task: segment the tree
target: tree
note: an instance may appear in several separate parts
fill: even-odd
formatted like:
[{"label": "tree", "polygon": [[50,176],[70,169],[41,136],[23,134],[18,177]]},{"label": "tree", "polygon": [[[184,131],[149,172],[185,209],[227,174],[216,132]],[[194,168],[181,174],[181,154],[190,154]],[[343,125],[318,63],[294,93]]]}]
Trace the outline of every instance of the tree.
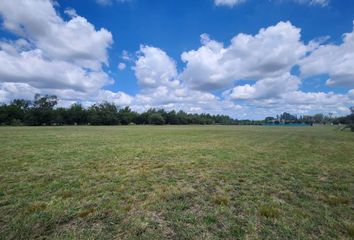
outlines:
[{"label": "tree", "polygon": [[97,125],[115,125],[120,123],[118,116],[118,109],[116,105],[112,103],[104,102],[100,104],[95,104],[88,109],[88,121],[90,124]]},{"label": "tree", "polygon": [[15,99],[8,105],[2,105],[0,108],[0,122],[1,124],[12,125],[20,125],[24,123],[26,113],[28,110],[30,103],[30,102],[25,100],[19,99]]},{"label": "tree", "polygon": [[53,95],[49,95],[41,96],[40,94],[36,94],[34,99],[33,106],[30,110],[26,120],[28,124],[33,125],[51,125],[53,122],[54,117],[54,113],[53,109],[56,104],[57,106],[58,100],[57,96]]},{"label": "tree", "polygon": [[134,124],[137,120],[136,119],[138,114],[137,113],[133,111],[132,111],[128,106],[124,108],[119,110],[118,114],[120,121],[121,124],[126,125],[127,125],[134,122]]},{"label": "tree", "polygon": [[286,122],[295,122],[297,121],[297,117],[293,115],[289,114],[291,113],[284,112],[284,113],[280,115],[280,120],[282,120]]},{"label": "tree", "polygon": [[349,123],[349,127],[353,133],[354,131],[354,106],[350,107],[349,109],[351,113],[351,114],[347,116],[348,120],[347,120]]},{"label": "tree", "polygon": [[166,123],[169,124],[173,125],[178,124],[179,124],[179,120],[178,120],[176,112],[174,110],[169,112],[168,111],[166,118]]},{"label": "tree", "polygon": [[183,112],[185,111],[180,110],[177,114],[178,124],[182,124],[183,125],[188,124],[189,120],[188,122],[188,117],[187,113]]},{"label": "tree", "polygon": [[149,123],[152,124],[157,125],[161,125],[165,124],[165,120],[164,119],[160,113],[154,113],[150,115],[149,118]]},{"label": "tree", "polygon": [[315,114],[313,117],[315,123],[323,123],[324,119],[324,115],[320,113],[319,114]]},{"label": "tree", "polygon": [[275,120],[275,118],[273,117],[266,117],[265,120],[265,122],[271,122]]},{"label": "tree", "polygon": [[65,122],[66,122],[69,124],[73,124],[78,125],[87,124],[87,120],[88,116],[87,117],[87,112],[83,107],[81,104],[76,103],[72,105],[71,106],[67,111]]},{"label": "tree", "polygon": [[36,94],[33,102],[20,99],[14,100],[9,104],[0,104],[0,125],[20,124],[31,125],[60,125],[67,124],[71,125],[82,124],[105,125],[126,124],[194,124],[240,124],[244,123],[251,124],[259,124],[259,121],[248,121],[250,120],[241,121],[233,119],[225,115],[212,115],[204,113],[199,114],[195,113],[187,113],[181,110],[179,112],[173,111],[167,112],[163,109],[151,109],[142,113],[133,112],[128,106],[120,109],[114,104],[106,102],[95,104],[86,109],[80,104],[76,103],[67,108],[60,107],[56,108],[59,99],[54,95],[44,95]]}]

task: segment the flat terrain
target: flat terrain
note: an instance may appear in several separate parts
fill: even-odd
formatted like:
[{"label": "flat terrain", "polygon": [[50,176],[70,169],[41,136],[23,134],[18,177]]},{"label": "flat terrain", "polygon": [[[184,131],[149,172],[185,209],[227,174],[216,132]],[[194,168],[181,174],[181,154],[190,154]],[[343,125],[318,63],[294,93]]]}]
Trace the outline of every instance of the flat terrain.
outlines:
[{"label": "flat terrain", "polygon": [[354,134],[329,127],[186,126],[147,126],[73,127],[0,127],[0,239],[216,239],[354,239]]}]

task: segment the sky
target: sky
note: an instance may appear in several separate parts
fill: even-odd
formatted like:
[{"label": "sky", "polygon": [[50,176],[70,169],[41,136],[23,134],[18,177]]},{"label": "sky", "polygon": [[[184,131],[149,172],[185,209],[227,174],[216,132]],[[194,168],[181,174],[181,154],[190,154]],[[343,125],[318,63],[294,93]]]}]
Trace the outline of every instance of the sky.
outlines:
[{"label": "sky", "polygon": [[112,102],[122,107],[126,105],[139,112],[154,108],[163,108],[167,110],[183,110],[190,113],[226,114],[237,119],[262,119],[267,116],[274,116],[284,111],[299,115],[321,113],[341,116],[349,113],[348,107],[354,105],[354,1],[348,0],[153,0],[0,0],[0,103],[7,103],[16,98],[31,100],[36,93],[57,95],[60,99],[59,106],[69,106],[74,103],[80,103],[85,106],[104,101]]}]

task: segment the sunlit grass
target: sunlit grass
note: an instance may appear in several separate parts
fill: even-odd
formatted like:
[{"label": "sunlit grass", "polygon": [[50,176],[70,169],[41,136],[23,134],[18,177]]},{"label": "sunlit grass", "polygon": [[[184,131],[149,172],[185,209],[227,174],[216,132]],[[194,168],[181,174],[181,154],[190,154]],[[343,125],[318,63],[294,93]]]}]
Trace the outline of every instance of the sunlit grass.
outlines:
[{"label": "sunlit grass", "polygon": [[60,239],[281,239],[349,239],[353,238],[354,209],[354,134],[329,127],[292,127],[190,126],[126,126],[98,127],[0,127],[0,239],[32,239],[37,238]]}]

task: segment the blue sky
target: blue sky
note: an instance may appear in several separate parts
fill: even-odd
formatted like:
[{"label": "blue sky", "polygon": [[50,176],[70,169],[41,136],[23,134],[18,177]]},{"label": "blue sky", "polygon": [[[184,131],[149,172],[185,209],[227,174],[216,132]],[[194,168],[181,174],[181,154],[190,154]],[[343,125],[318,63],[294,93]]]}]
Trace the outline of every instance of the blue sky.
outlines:
[{"label": "blue sky", "polygon": [[233,117],[258,119],[285,111],[297,114],[311,114],[319,112],[341,115],[348,113],[348,106],[354,105],[354,35],[353,31],[354,1],[324,0],[270,0],[266,1],[244,0],[158,0],[62,0],[52,2],[48,0],[19,0],[0,3],[2,26],[0,33],[0,102],[7,102],[16,97],[30,98],[37,92],[44,94],[53,93],[58,95],[64,107],[76,101],[86,105],[102,101],[111,101],[121,106],[128,105],[135,110],[142,111],[151,107],[181,110],[189,112],[204,112],[228,114]]}]

